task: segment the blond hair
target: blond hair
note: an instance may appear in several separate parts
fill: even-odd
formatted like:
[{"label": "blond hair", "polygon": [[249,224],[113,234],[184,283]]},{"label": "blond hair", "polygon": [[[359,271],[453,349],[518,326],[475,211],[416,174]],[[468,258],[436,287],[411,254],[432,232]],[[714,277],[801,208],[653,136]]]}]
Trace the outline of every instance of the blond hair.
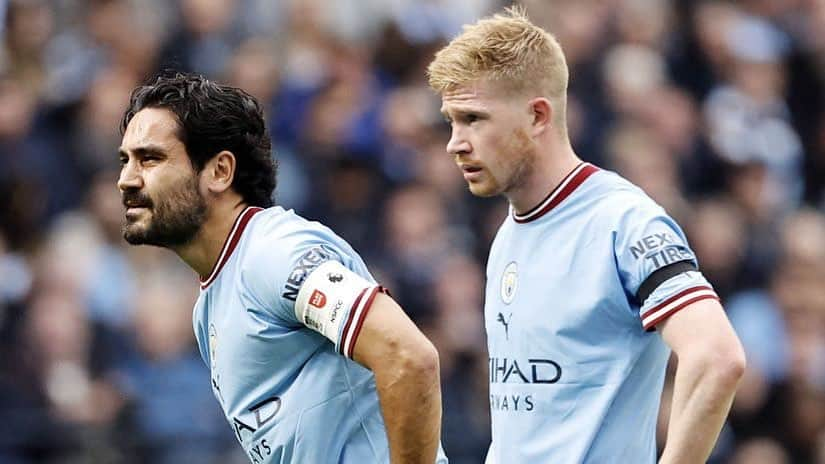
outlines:
[{"label": "blond hair", "polygon": [[560,45],[553,35],[530,22],[523,7],[512,6],[491,17],[484,18],[471,25],[465,25],[462,33],[437,53],[427,69],[429,84],[435,91],[442,93],[480,79],[485,79],[502,85],[509,91],[532,93],[536,96],[546,97],[553,103],[557,122],[564,122],[568,81],[568,68]]}]

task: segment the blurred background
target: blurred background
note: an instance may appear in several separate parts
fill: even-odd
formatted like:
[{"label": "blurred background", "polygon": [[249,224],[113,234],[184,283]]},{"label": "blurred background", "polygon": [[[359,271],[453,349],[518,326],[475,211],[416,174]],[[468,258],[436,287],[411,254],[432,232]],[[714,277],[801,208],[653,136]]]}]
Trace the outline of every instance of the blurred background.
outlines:
[{"label": "blurred background", "polygon": [[[453,464],[482,463],[489,440],[486,349],[482,318],[484,270],[488,246],[507,209],[504,199],[474,200],[445,149],[449,131],[438,112],[439,100],[427,87],[423,70],[435,51],[466,24],[506,4],[493,0],[0,0],[0,354],[0,463],[236,463],[247,462],[210,391],[208,372],[194,345],[190,312],[198,291],[196,276],[167,250],[127,247],[120,234],[122,209],[116,188],[118,124],[132,88],[164,68],[194,71],[247,90],[264,103],[280,168],[277,203],[330,226],[351,243],[440,350],[444,398],[444,445]],[[586,161],[617,171],[642,187],[684,226],[707,277],[715,286],[749,354],[749,369],[711,462],[742,464],[825,463],[825,60],[825,0],[532,0],[524,2],[532,19],[555,34],[564,47],[571,70],[569,125],[574,148]],[[666,384],[661,417],[667,418],[670,386]]]}]

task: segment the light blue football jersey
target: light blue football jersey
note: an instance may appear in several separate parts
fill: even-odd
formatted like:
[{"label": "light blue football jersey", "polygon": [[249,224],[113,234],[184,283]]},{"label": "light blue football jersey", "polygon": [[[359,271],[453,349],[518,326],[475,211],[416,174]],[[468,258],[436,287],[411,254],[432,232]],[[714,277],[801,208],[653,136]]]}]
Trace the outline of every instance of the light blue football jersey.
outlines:
[{"label": "light blue football jersey", "polygon": [[628,463],[639,464],[656,462],[655,428],[669,349],[655,330],[655,325],[696,300],[718,297],[697,269],[697,262],[681,230],[665,211],[639,189],[617,175],[583,162],[538,206],[524,215],[509,214],[494,239],[488,262],[485,307],[486,328],[488,339],[492,441],[486,463]]},{"label": "light blue football jersey", "polygon": [[[353,348],[370,303],[379,289],[360,257],[348,244],[323,225],[309,221],[279,207],[265,209],[250,207],[239,215],[210,276],[201,279],[201,291],[193,312],[193,324],[201,355],[211,370],[212,388],[236,436],[252,463],[389,463],[388,442],[372,372],[351,359]],[[327,302],[322,292],[314,291],[308,301],[340,330],[329,338],[319,333],[317,321],[299,319],[295,311],[296,299],[301,300],[302,288],[314,271],[334,261],[355,274],[366,286],[353,304],[344,304],[342,299]],[[346,273],[324,272],[331,283],[340,282]],[[447,463],[440,450],[439,463]]]}]

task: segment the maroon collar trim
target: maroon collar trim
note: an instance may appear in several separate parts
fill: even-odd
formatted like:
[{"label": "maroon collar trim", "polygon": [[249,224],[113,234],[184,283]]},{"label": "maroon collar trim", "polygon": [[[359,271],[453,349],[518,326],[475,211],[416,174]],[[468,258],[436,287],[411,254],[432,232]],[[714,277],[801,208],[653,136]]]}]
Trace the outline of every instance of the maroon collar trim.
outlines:
[{"label": "maroon collar trim", "polygon": [[566,176],[540,204],[523,214],[518,214],[513,211],[513,217],[516,223],[525,223],[533,221],[543,216],[563,201],[591,175],[600,169],[590,163],[582,162]]},{"label": "maroon collar trim", "polygon": [[242,235],[248,223],[254,215],[263,210],[263,208],[257,207],[248,207],[238,215],[230,232],[225,241],[218,259],[209,275],[206,279],[200,277],[200,285],[202,290],[206,289],[217,277],[220,271],[230,257],[239,242]]}]

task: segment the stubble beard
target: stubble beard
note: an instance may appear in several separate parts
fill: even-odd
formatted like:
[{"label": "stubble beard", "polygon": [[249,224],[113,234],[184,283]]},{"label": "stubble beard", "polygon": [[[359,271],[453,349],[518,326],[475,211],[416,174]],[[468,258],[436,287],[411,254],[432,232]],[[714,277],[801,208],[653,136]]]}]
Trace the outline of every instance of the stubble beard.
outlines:
[{"label": "stubble beard", "polygon": [[510,135],[506,144],[499,153],[502,174],[503,180],[497,179],[491,171],[487,171],[489,179],[486,183],[477,184],[469,183],[468,187],[472,194],[479,197],[493,197],[499,195],[507,196],[511,192],[524,187],[530,174],[533,170],[536,157],[536,150],[527,134],[521,129],[515,129]]},{"label": "stubble beard", "polygon": [[525,186],[529,177],[533,170],[536,158],[536,150],[533,143],[523,129],[515,129],[512,133],[506,149],[507,163],[509,175],[505,180],[499,193],[507,196],[508,193],[517,191]]},{"label": "stubble beard", "polygon": [[194,239],[206,219],[207,209],[206,202],[197,189],[197,176],[192,176],[173,191],[165,194],[163,198],[157,201],[153,200],[147,210],[151,215],[148,219],[148,224],[145,228],[136,223],[126,222],[123,227],[123,238],[132,245],[148,245],[169,248],[174,248],[188,244]]}]

